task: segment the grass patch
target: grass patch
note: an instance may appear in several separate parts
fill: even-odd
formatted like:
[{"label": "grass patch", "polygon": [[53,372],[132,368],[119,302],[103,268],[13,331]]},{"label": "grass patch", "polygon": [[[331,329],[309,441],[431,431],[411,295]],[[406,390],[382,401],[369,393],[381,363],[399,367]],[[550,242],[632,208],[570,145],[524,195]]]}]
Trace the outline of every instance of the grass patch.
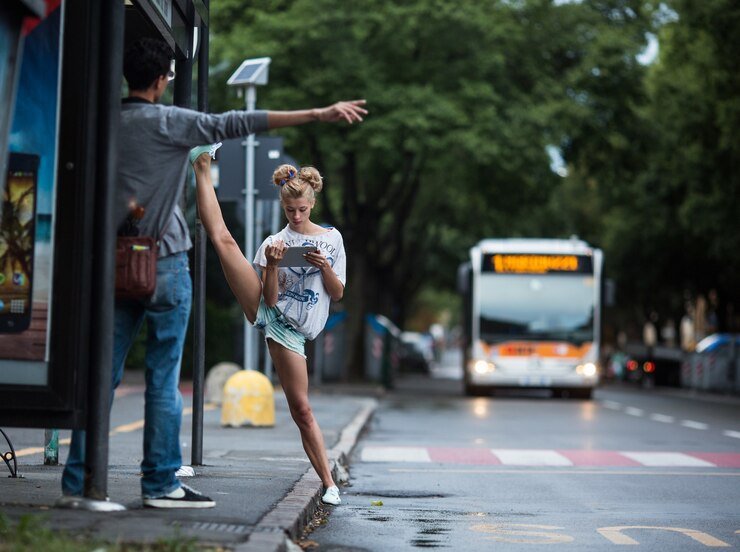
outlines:
[{"label": "grass patch", "polygon": [[218,552],[225,550],[219,547],[209,546],[198,543],[195,539],[186,539],[178,536],[168,539],[161,539],[153,543],[146,544],[130,543],[117,543],[113,544],[91,538],[86,535],[79,535],[75,536],[63,531],[54,531],[44,526],[42,516],[32,515],[23,515],[16,524],[11,523],[6,517],[0,514],[0,552],[159,552],[199,552],[203,551]]}]

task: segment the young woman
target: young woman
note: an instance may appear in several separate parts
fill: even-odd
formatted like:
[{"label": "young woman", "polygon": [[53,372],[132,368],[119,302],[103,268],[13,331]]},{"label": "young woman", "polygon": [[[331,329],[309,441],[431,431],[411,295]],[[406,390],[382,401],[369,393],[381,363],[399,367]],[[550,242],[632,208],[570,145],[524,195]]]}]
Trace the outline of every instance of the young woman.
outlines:
[{"label": "young woman", "polygon": [[[315,204],[315,194],[323,188],[322,178],[316,169],[309,167],[297,168],[283,164],[274,172],[273,181],[280,189],[281,204],[289,224],[275,235],[267,238],[257,252],[254,262],[261,270],[261,278],[245,257],[226,226],[210,179],[210,160],[219,145],[194,149],[191,154],[196,180],[199,216],[218,254],[226,279],[248,320],[264,332],[269,351],[288,402],[291,415],[300,430],[304,450],[326,489],[322,501],[335,506],[341,502],[338,489],[333,480],[321,431],[313,415],[308,398],[308,377],[304,344],[306,339],[314,339],[325,325],[331,300],[340,301],[344,292],[346,261],[342,237],[338,229],[322,227],[310,221],[311,211]],[[309,267],[280,267],[280,263],[288,246],[313,246],[315,250],[305,255]]]}]

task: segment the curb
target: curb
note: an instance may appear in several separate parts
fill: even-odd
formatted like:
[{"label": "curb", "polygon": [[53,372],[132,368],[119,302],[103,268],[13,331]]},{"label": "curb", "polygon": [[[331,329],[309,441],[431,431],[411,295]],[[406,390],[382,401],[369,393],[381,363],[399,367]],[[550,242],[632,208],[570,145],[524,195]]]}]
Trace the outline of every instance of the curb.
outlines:
[{"label": "curb", "polygon": [[[284,552],[289,550],[293,539],[298,537],[314,515],[319,505],[322,491],[322,483],[313,468],[309,468],[299,480],[291,491],[269,512],[257,524],[246,542],[236,547],[234,552]],[[337,442],[327,453],[331,464],[333,463],[332,474],[337,482],[347,481],[348,458],[357,442],[359,436],[370,420],[378,404],[377,399],[365,399],[360,410],[349,424],[343,429]]]}]

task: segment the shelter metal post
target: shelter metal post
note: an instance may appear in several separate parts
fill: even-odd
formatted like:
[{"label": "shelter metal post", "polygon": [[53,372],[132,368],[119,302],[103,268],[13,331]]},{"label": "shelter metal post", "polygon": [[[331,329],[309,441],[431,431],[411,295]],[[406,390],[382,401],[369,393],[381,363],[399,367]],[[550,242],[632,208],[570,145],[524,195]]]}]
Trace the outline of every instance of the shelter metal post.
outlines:
[{"label": "shelter metal post", "polygon": [[[109,431],[112,369],[115,261],[114,193],[117,156],[117,141],[120,112],[121,71],[123,58],[124,4],[119,2],[103,2],[98,5],[99,24],[92,45],[97,52],[98,76],[97,150],[94,236],[93,247],[93,283],[91,291],[90,358],[87,429],[86,434],[86,469],[84,497],[102,502],[107,499],[107,485],[109,446]],[[90,2],[91,7],[98,3]]]},{"label": "shelter metal post", "polygon": [[[194,272],[193,276],[194,281],[193,384],[193,406],[191,448],[191,465],[202,465],[203,451],[204,382],[205,368],[205,320],[206,246],[207,240],[203,226],[196,214],[195,231]],[[201,20],[199,38],[198,65],[198,111],[208,112],[208,81],[209,29],[206,23]],[[204,0],[205,6],[209,10],[209,0]]]}]

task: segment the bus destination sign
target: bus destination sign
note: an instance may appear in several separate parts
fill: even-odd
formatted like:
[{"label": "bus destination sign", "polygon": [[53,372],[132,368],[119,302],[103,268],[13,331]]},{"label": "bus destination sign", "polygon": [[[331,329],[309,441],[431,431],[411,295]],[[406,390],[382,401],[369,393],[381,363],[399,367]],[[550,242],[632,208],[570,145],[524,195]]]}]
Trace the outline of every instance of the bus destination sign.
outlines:
[{"label": "bus destination sign", "polygon": [[528,254],[484,254],[483,259],[482,272],[489,272],[517,274],[577,273],[593,273],[592,259],[590,256],[574,255]]}]

